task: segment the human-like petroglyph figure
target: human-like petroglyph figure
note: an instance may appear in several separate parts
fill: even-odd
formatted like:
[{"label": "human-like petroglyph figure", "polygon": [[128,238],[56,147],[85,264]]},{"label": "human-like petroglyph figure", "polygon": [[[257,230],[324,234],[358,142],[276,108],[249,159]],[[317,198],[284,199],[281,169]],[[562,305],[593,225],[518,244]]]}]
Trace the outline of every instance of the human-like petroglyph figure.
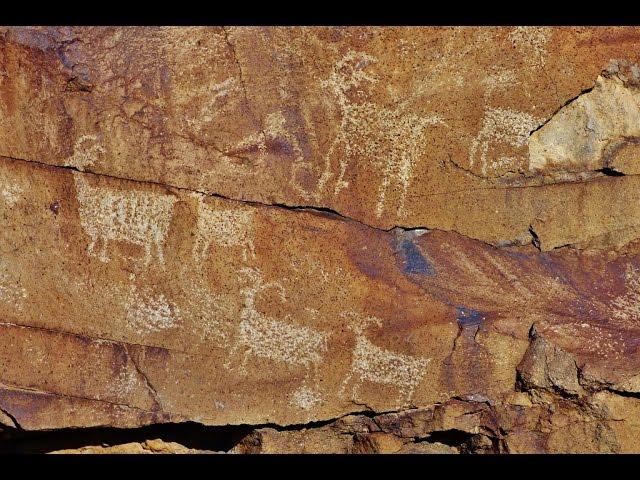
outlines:
[{"label": "human-like petroglyph figure", "polygon": [[480,173],[485,176],[489,173],[506,166],[517,165],[518,159],[514,157],[504,155],[494,159],[488,155],[489,149],[496,145],[505,145],[515,148],[523,147],[527,145],[531,132],[541,125],[544,120],[536,118],[527,113],[503,108],[488,108],[483,118],[481,130],[471,143],[469,154],[469,168],[473,170],[475,166],[479,165]]},{"label": "human-like petroglyph figure", "polygon": [[427,366],[431,359],[395,353],[377,346],[367,339],[364,332],[368,325],[381,326],[382,320],[375,317],[365,317],[354,312],[346,312],[341,315],[348,321],[348,328],[354,332],[356,341],[350,372],[343,382],[339,394],[344,395],[348,384],[352,383],[352,398],[357,399],[357,391],[362,382],[366,381],[378,384],[394,386],[400,391],[398,401],[410,402],[415,389],[423,378]]},{"label": "human-like petroglyph figure", "polygon": [[89,255],[95,255],[96,243],[102,243],[98,258],[104,262],[108,262],[107,247],[109,241],[121,241],[144,247],[144,264],[148,265],[152,258],[152,250],[155,246],[156,256],[160,263],[164,265],[163,245],[171,222],[173,206],[177,200],[176,196],[138,190],[120,191],[105,187],[91,185],[83,174],[75,173],[74,178],[79,206],[81,225],[91,239],[88,249]]},{"label": "human-like petroglyph figure", "polygon": [[264,358],[294,366],[300,366],[309,369],[321,363],[327,350],[329,334],[306,327],[294,325],[290,322],[269,317],[258,311],[255,302],[258,294],[269,289],[275,289],[283,302],[285,298],[284,288],[278,282],[264,282],[262,275],[257,269],[244,268],[241,273],[250,281],[251,285],[245,288],[241,292],[244,297],[244,304],[240,316],[241,320],[238,329],[236,344],[232,349],[232,355],[240,348],[245,349],[242,364],[244,368],[249,356],[254,356]]},{"label": "human-like petroglyph figure", "polygon": [[[397,109],[392,109],[366,101],[352,101],[352,94],[362,94],[364,90],[378,82],[378,78],[365,68],[377,60],[370,55],[362,52],[349,51],[335,66],[328,79],[321,82],[322,86],[332,92],[337,99],[342,116],[338,133],[328,150],[325,159],[325,168],[318,184],[319,190],[323,190],[335,174],[332,170],[331,163],[334,156],[339,155],[339,171],[335,180],[333,192],[335,196],[349,184],[344,178],[349,164],[360,156],[362,164],[370,163],[382,168],[382,179],[380,185],[376,213],[379,218],[385,209],[388,192],[396,186],[400,188],[400,197],[397,206],[399,216],[404,210],[404,204],[414,164],[424,146],[425,131],[431,126],[445,123],[439,115],[420,116]],[[339,148],[343,148],[343,155],[338,152]]]},{"label": "human-like petroglyph figure", "polygon": [[197,214],[197,229],[195,242],[192,255],[200,262],[204,261],[211,244],[225,248],[239,246],[243,247],[243,260],[247,261],[249,257],[255,258],[255,252],[253,243],[254,229],[254,212],[238,208],[234,209],[217,207],[204,201],[205,197],[199,194],[194,194],[198,201]]}]

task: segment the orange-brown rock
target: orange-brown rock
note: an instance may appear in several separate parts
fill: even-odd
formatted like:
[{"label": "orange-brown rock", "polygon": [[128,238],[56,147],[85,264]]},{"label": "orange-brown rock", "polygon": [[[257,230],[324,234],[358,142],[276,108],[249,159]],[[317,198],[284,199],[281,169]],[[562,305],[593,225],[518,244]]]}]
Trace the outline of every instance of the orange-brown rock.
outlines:
[{"label": "orange-brown rock", "polygon": [[[639,29],[635,28],[310,28],[16,28],[0,28],[0,433],[6,443],[16,434],[87,427],[124,428],[191,422],[215,428],[253,429],[227,450],[237,453],[633,452],[640,425],[640,307],[640,211],[637,158],[640,115]],[[113,447],[88,447],[73,451],[179,451],[138,441]]]},{"label": "orange-brown rock", "polygon": [[159,439],[154,439],[138,443],[135,442],[111,446],[92,446],[82,447],[78,449],[74,449],[62,450],[51,452],[53,454],[177,454],[204,453],[197,450],[187,448],[175,442],[165,442]]}]

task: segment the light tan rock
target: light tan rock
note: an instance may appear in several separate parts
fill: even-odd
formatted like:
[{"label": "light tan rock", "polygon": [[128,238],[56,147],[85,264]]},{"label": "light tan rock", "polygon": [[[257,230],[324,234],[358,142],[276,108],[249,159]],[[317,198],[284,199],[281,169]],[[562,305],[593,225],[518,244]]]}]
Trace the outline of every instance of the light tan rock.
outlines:
[{"label": "light tan rock", "polygon": [[580,395],[584,393],[578,378],[578,368],[575,359],[561,349],[551,344],[538,334],[534,325],[531,332],[532,341],[517,369],[519,374],[519,380],[524,383],[525,388],[557,389],[568,395]]},{"label": "light tan rock", "polygon": [[131,443],[109,446],[92,446],[82,447],[78,449],[72,449],[49,452],[55,454],[177,454],[202,453],[197,450],[187,448],[175,442],[165,442],[160,439],[154,439],[145,441],[141,443]]}]

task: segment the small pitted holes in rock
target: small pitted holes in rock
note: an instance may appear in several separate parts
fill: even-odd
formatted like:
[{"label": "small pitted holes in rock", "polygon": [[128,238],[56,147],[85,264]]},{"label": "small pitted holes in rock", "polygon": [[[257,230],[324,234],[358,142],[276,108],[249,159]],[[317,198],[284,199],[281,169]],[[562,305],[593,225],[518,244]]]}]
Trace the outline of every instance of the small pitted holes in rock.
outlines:
[{"label": "small pitted holes in rock", "polygon": [[60,205],[59,201],[56,200],[49,205],[49,210],[50,210],[56,215],[59,213],[60,209]]},{"label": "small pitted holes in rock", "polygon": [[275,289],[283,301],[285,297],[283,287],[276,282],[264,282],[262,275],[259,270],[246,268],[241,273],[252,283],[241,291],[244,297],[244,306],[240,315],[241,321],[239,325],[237,341],[234,351],[241,347],[245,349],[245,362],[248,355],[265,358],[294,366],[296,365],[308,368],[313,364],[322,363],[326,351],[329,334],[304,326],[298,326],[290,322],[266,316],[257,310],[255,296],[270,289]]},{"label": "small pitted holes in rock", "polygon": [[144,262],[147,266],[152,258],[152,249],[155,248],[158,261],[164,264],[163,245],[171,221],[173,205],[178,199],[174,196],[139,190],[121,191],[99,186],[92,186],[79,172],[74,174],[81,224],[85,231],[91,238],[88,248],[89,255],[94,255],[97,242],[102,244],[98,257],[103,262],[110,261],[107,252],[108,241],[123,241],[144,247]]},{"label": "small pitted holes in rock", "polygon": [[363,316],[354,312],[345,312],[342,316],[349,322],[348,327],[354,332],[356,339],[356,344],[353,354],[350,372],[343,382],[341,388],[343,395],[348,384],[353,382],[352,393],[352,398],[356,399],[359,386],[364,381],[393,386],[398,389],[400,396],[398,401],[406,403],[410,401],[414,391],[426,373],[426,368],[431,359],[396,353],[382,348],[372,343],[364,334],[367,325],[382,326],[382,320],[378,318]]},{"label": "small pitted holes in rock", "polygon": [[376,213],[379,218],[385,209],[388,192],[396,186],[401,189],[397,205],[397,214],[402,215],[414,164],[420,154],[423,147],[426,133],[429,127],[445,123],[440,115],[434,114],[422,117],[399,109],[390,109],[367,101],[355,102],[350,95],[354,92],[364,92],[379,81],[377,75],[367,70],[367,66],[376,63],[376,59],[368,53],[349,51],[335,66],[329,78],[321,82],[322,86],[336,96],[342,115],[339,131],[325,155],[325,170],[318,184],[319,190],[323,190],[334,175],[330,165],[335,155],[339,155],[339,172],[334,184],[333,195],[337,195],[350,184],[345,179],[348,166],[357,161],[365,165],[378,165],[382,168]]}]

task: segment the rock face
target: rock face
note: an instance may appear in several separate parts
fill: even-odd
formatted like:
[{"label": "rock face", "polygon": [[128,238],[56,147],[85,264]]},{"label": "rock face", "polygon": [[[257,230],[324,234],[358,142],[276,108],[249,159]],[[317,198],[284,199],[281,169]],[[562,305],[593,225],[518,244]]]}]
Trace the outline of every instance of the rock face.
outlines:
[{"label": "rock face", "polygon": [[[279,452],[410,453],[504,452],[637,452],[640,429],[640,212],[640,30],[636,28],[257,28],[0,28],[0,407],[0,443],[45,431],[95,427],[121,429],[190,422],[216,428],[251,428],[226,450],[235,453]],[[84,452],[199,452],[168,439],[71,449]]]},{"label": "rock face", "polygon": [[53,451],[52,454],[178,454],[203,453],[203,452],[187,448],[175,442],[165,442],[159,439],[154,439],[140,443],[134,442],[112,446],[89,446],[76,449]]}]

